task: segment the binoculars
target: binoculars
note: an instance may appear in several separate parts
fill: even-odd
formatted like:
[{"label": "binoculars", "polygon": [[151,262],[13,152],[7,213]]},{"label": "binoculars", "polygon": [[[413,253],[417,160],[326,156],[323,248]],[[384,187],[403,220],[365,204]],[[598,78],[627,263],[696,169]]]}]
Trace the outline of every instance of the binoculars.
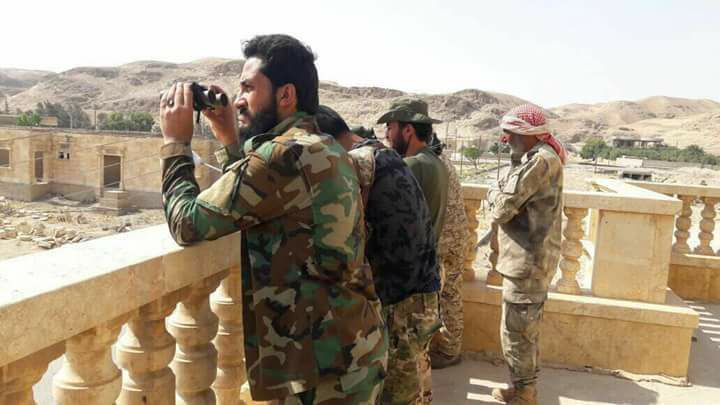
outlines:
[{"label": "binoculars", "polygon": [[207,109],[212,109],[223,106],[227,106],[229,102],[227,95],[222,93],[217,93],[213,90],[201,85],[196,82],[191,82],[191,88],[193,95],[193,109],[198,112]]}]

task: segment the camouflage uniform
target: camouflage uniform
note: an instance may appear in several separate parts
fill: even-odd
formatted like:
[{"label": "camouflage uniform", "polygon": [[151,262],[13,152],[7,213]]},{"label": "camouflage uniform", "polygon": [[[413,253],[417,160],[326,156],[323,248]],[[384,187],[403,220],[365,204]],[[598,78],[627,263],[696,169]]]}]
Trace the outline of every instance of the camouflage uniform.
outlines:
[{"label": "camouflage uniform", "polygon": [[[404,160],[412,171],[421,187],[433,222],[432,233],[437,243],[439,240],[446,216],[448,173],[446,168],[429,146],[425,146],[412,156],[406,156]],[[406,123],[433,124],[441,122],[429,116],[427,103],[417,98],[411,97],[402,97],[395,100],[391,105],[389,111],[385,112],[377,121],[378,124],[395,122]],[[420,384],[422,392],[422,403],[428,403],[432,401],[432,389],[430,360],[428,352],[429,344],[424,346],[418,358],[418,369],[420,373]]]},{"label": "camouflage uniform", "polygon": [[421,401],[421,382],[419,370],[419,357],[426,352],[432,335],[440,326],[438,307],[438,294],[440,283],[436,246],[432,230],[432,220],[420,186],[412,173],[401,157],[394,150],[384,147],[378,140],[367,140],[354,145],[350,152],[357,169],[366,211],[366,221],[369,233],[366,256],[372,268],[377,292],[383,304],[383,315],[388,329],[389,341],[388,375],[385,381],[381,402],[385,404],[414,404]]},{"label": "camouflage uniform", "polygon": [[432,395],[427,396],[420,390],[425,388],[421,367],[422,355],[427,353],[432,336],[437,330],[439,326],[438,293],[415,294],[415,295],[397,304],[383,307],[383,315],[390,335],[388,372],[381,403],[386,404],[412,404],[429,403]]},{"label": "camouflage uniform", "polygon": [[387,356],[387,335],[382,321],[369,267],[363,264],[364,231],[359,189],[352,162],[343,148],[330,137],[318,134],[314,118],[298,112],[267,133],[245,141],[243,157],[233,162],[223,162],[225,174],[201,194],[193,174],[194,167],[188,145],[172,144],[163,146],[163,204],[171,233],[179,244],[185,245],[242,230],[242,272],[244,340],[248,378],[253,399],[294,401],[293,396],[315,396],[314,403],[338,387],[345,396],[341,403],[373,402],[370,398],[384,379]]},{"label": "camouflage uniform", "polygon": [[449,158],[440,152],[439,156],[448,170],[449,177],[448,186],[448,196],[445,220],[439,243],[439,253],[443,271],[443,285],[440,297],[440,311],[443,327],[433,336],[432,349],[441,352],[449,357],[454,357],[459,355],[461,351],[463,328],[462,275],[464,264],[466,245],[469,235],[468,222],[465,212],[461,186],[455,169]]},{"label": "camouflage uniform", "polygon": [[504,276],[501,330],[501,340],[504,356],[509,367],[512,382],[516,389],[536,384],[538,371],[539,329],[549,284],[556,270],[560,254],[562,211],[563,170],[561,161],[556,152],[547,144],[539,141],[525,156],[521,164],[510,170],[497,187],[490,190],[488,197],[492,210],[492,221],[498,225],[499,258],[497,270]]}]

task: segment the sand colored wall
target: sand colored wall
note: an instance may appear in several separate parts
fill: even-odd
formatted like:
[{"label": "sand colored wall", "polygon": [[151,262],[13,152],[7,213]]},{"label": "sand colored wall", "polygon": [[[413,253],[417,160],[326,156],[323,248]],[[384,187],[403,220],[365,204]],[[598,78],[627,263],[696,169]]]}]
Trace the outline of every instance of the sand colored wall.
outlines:
[{"label": "sand colored wall", "polygon": [[[606,369],[619,369],[641,374],[664,374],[676,377],[686,377],[687,373],[692,334],[698,322],[698,314],[683,304],[679,298],[670,292],[666,303],[662,305],[593,297],[551,293],[546,305],[541,328],[541,355],[544,362],[581,367],[588,366]],[[484,352],[493,356],[501,356],[499,329],[501,310],[501,291],[499,287],[485,286],[483,280],[464,285],[465,326],[463,350],[471,352]]]},{"label": "sand colored wall", "polygon": [[668,284],[676,294],[684,299],[697,300],[707,302],[720,302],[720,257],[706,256],[691,254],[687,254],[673,253]]},{"label": "sand colored wall", "polygon": [[[34,129],[0,128],[0,148],[9,148],[11,152],[11,168],[0,168],[0,194],[24,200],[36,199],[50,192],[63,194],[70,199],[98,199],[103,197],[103,155],[121,156],[122,189],[129,193],[131,206],[143,207],[161,207],[161,169],[159,155],[162,139],[159,135]],[[37,183],[33,175],[33,154],[37,151],[44,151],[45,180],[50,186],[42,188],[28,186]],[[197,139],[192,142],[194,150],[208,162],[216,162],[212,153],[218,147],[216,142],[205,139]],[[218,173],[202,166],[195,169],[200,188],[205,188],[218,178]],[[59,152],[70,153],[70,159],[59,159]]]}]

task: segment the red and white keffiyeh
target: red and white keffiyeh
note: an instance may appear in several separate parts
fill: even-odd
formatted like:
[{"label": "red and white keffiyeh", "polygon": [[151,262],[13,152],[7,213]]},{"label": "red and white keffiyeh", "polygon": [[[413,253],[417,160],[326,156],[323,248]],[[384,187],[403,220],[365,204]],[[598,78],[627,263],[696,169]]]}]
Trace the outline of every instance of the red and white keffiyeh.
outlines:
[{"label": "red and white keffiyeh", "polygon": [[553,148],[560,158],[563,164],[565,164],[567,154],[564,147],[551,133],[546,123],[544,112],[537,106],[530,104],[526,104],[515,107],[503,116],[500,125],[501,129],[520,135],[531,136],[535,136]]}]

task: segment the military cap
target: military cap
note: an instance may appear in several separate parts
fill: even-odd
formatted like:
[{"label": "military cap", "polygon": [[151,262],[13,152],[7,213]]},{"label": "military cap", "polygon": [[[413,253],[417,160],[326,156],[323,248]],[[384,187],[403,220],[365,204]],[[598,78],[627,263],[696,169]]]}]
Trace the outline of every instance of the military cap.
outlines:
[{"label": "military cap", "polygon": [[427,103],[418,98],[408,97],[403,97],[395,100],[391,105],[390,110],[382,115],[377,122],[379,124],[397,121],[410,123],[429,124],[440,123],[442,121],[431,118],[428,113],[428,107]]}]

